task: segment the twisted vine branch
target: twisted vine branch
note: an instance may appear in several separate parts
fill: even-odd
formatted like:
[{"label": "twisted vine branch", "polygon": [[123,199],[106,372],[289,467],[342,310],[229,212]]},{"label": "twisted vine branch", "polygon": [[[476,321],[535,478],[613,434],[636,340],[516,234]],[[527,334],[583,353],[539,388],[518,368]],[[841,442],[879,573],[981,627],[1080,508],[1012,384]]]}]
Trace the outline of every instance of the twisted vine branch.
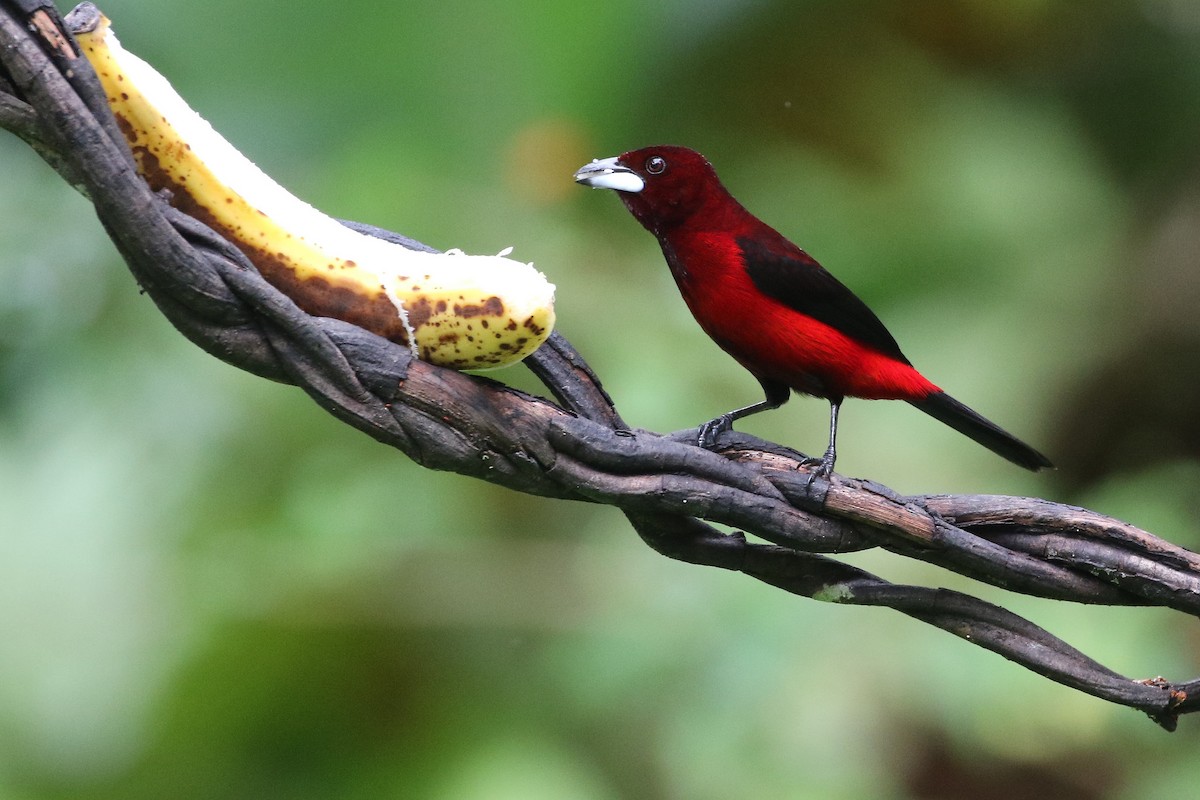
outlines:
[{"label": "twisted vine branch", "polygon": [[[877,547],[941,566],[980,581],[1046,599],[1109,605],[1160,605],[1193,615],[1200,615],[1200,556],[1109,517],[1043,500],[992,496],[901,496],[880,485],[835,475],[827,480],[806,471],[797,452],[739,433],[728,433],[715,453],[692,446],[688,432],[672,435],[628,430],[585,360],[557,333],[526,362],[557,402],[522,393],[499,383],[414,361],[408,350],[345,322],[309,316],[262,279],[237,248],[197,221],[174,210],[141,180],[89,66],[79,55],[52,5],[45,0],[0,0],[0,125],[25,140],[66,180],[85,194],[140,285],[184,336],[220,359],[255,374],[299,386],[331,414],[429,468],[457,472],[531,494],[608,504],[621,509],[646,544],[669,558],[739,572],[797,595],[844,604],[885,606],[955,634],[1064,685],[1144,712],[1170,731],[1181,714],[1200,710],[1200,681],[1134,680],[1118,675],[1042,629],[1005,609],[956,591],[894,584],[826,555]],[[378,229],[346,223],[417,249],[426,246]],[[723,533],[708,523],[722,523],[745,533]]]}]

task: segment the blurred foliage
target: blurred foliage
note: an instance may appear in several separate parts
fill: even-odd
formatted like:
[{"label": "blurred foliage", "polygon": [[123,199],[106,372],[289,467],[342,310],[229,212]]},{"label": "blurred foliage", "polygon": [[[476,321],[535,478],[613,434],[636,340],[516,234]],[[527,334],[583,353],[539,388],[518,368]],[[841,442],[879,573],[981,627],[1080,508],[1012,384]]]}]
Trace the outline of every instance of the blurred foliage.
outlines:
[{"label": "blurred foliage", "polygon": [[[616,511],[525,497],[451,475],[429,473],[326,416],[297,391],[240,374],[189,346],[141,296],[84,202],[11,136],[0,143],[0,798],[523,798],[1178,798],[1195,792],[1200,720],[1169,736],[1138,715],[1077,694],[894,613],[800,602],[742,578],[667,562],[643,547]],[[820,258],[876,308],[918,366],[954,394],[1047,451],[1062,469],[1030,477],[901,404],[851,402],[845,410],[840,467],[911,492],[1030,493],[1087,505],[1193,547],[1200,545],[1200,322],[1200,7],[1193,0],[806,2],[369,3],[108,0],[102,4],[126,46],[156,65],[217,128],[298,194],[334,214],[394,228],[438,246],[490,253],[512,244],[559,285],[560,329],[585,353],[633,425],[678,429],[757,398],[757,385],[700,333],[681,305],[654,243],[607,194],[576,189],[569,176],[582,162],[655,142],[686,143],[707,153],[737,196]],[[1123,673],[1191,677],[1200,663],[1200,641],[1193,623],[1167,611],[1081,608],[1017,598],[878,553],[853,558],[892,579],[961,587],[1014,607]],[[823,444],[825,405],[799,399],[745,428],[806,449]],[[519,366],[495,377],[537,390]]]}]

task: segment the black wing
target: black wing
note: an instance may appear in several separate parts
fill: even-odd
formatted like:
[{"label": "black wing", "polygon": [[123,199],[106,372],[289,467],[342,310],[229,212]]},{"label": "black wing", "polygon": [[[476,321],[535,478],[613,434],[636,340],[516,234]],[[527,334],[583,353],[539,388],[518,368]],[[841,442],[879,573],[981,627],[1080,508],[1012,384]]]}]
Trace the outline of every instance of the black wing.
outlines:
[{"label": "black wing", "polygon": [[858,342],[909,365],[892,335],[869,307],[830,273],[805,254],[780,254],[752,237],[737,238],[749,277],[760,291],[794,310],[829,326]]}]

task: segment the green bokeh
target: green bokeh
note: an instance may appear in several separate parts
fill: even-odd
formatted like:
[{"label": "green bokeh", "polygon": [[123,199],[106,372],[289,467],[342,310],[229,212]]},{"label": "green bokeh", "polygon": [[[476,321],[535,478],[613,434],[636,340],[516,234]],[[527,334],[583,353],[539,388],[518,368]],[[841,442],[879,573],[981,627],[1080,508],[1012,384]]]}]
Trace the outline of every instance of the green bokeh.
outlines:
[{"label": "green bokeh", "polygon": [[[532,798],[1176,798],[1195,792],[1198,723],[1167,736],[1139,715],[1084,697],[895,613],[800,601],[743,578],[664,561],[643,546],[615,510],[535,499],[418,466],[326,416],[298,391],[238,373],[186,343],[139,293],[87,205],[13,137],[0,136],[0,623],[0,798]],[[743,202],[822,260],[878,310],[915,364],[952,393],[1047,451],[1063,468],[1051,476],[1028,476],[902,404],[848,402],[838,467],[911,492],[1029,493],[1090,506],[1192,547],[1199,545],[1200,265],[1200,13],[1187,0],[831,2],[360,3],[107,0],[102,6],[126,46],[152,63],[226,136],[289,188],[330,213],[396,229],[440,247],[492,253],[511,245],[558,284],[559,327],[590,360],[632,425],[680,429],[757,398],[757,384],[704,337],[684,310],[655,245],[608,194],[573,187],[570,173],[587,160],[659,141],[704,150]],[[1200,639],[1181,615],[1155,610],[1082,608],[1012,597],[919,564],[872,552],[852,559],[888,578],[961,588],[1013,607],[1125,674],[1185,678],[1197,672]],[[744,428],[807,450],[822,447],[826,406],[801,398]],[[519,366],[493,376],[532,389]]]}]

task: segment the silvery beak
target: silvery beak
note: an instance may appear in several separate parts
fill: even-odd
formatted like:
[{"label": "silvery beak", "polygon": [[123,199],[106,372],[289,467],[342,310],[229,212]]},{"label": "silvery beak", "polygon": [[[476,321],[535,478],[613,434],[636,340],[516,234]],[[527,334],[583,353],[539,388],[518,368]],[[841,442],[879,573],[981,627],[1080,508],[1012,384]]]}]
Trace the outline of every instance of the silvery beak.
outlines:
[{"label": "silvery beak", "polygon": [[645,186],[644,180],[632,170],[619,163],[617,157],[602,159],[597,159],[579,169],[574,176],[575,182],[594,188],[600,188],[632,193],[641,192]]}]

